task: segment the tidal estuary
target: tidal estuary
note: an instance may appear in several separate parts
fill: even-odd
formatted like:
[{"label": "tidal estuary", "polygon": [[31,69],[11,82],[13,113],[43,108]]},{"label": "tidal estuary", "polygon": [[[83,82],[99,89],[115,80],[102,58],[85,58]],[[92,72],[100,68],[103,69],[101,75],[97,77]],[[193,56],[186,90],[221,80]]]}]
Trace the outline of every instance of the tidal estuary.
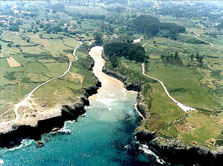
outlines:
[{"label": "tidal estuary", "polygon": [[90,102],[90,106],[86,108],[86,113],[84,117],[79,117],[77,121],[66,122],[62,132],[58,132],[55,136],[49,133],[42,136],[42,140],[44,143],[44,147],[36,147],[36,142],[31,140],[24,140],[20,146],[11,150],[5,149],[0,149],[0,165],[9,166],[38,166],[42,165],[46,166],[50,165],[57,166],[65,165],[90,166],[109,165],[113,166],[126,165],[130,166],[133,165],[145,165],[145,163],[149,164],[147,157],[135,151],[134,144],[134,132],[137,126],[141,122],[139,117],[134,109],[134,105],[136,102],[137,93],[132,91],[127,91],[124,87],[123,83],[114,78],[111,77],[102,72],[103,67],[105,62],[101,55],[102,55],[102,47],[93,47],[89,54],[94,59],[95,63],[93,71],[96,76],[102,84],[102,87],[99,89],[97,94],[89,97]]}]

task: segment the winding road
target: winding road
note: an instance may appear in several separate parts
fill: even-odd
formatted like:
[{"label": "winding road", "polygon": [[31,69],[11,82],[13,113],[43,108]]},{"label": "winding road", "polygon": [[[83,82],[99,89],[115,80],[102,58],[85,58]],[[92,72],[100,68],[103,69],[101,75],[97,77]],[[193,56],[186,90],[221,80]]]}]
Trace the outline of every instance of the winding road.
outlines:
[{"label": "winding road", "polygon": [[194,111],[195,109],[191,107],[186,106],[175,99],[170,95],[166,87],[162,81],[154,77],[150,76],[146,74],[145,75],[145,70],[144,63],[142,63],[142,74],[147,77],[154,80],[158,81],[162,86],[165,92],[170,99],[181,109],[186,112]]},{"label": "winding road", "polygon": [[[181,109],[185,112],[187,112],[194,111],[195,109],[191,107],[186,106],[175,99],[170,95],[166,87],[162,81],[154,77],[150,76],[146,74],[145,73],[145,65],[146,64],[142,63],[142,74],[147,77],[154,80],[158,81],[160,83],[168,97]],[[140,42],[142,38],[141,38],[134,40],[133,44],[134,43]],[[144,43],[142,46],[144,47],[147,43]]]},{"label": "winding road", "polygon": [[[150,76],[146,74],[145,73],[145,67],[143,62],[142,65],[142,74],[147,77],[154,80],[158,81],[162,86],[165,92],[170,99],[181,109],[186,112],[194,111],[196,109],[191,107],[186,106],[175,99],[170,95],[166,87],[162,81],[154,77]],[[202,39],[198,37],[200,37],[200,35],[195,32],[192,31],[188,29],[185,29],[189,32],[193,33],[195,36],[195,38],[208,44],[212,47],[214,46],[213,43],[210,42]],[[142,38],[135,40],[134,39],[134,43],[138,42],[139,41],[140,43],[141,39]],[[144,47],[147,43],[144,43],[142,46]]]},{"label": "winding road", "polygon": [[31,97],[33,93],[41,87],[52,81],[60,78],[65,76],[70,70],[73,62],[77,61],[78,59],[78,57],[76,55],[77,49],[84,43],[80,42],[80,44],[75,48],[73,52],[73,56],[75,56],[75,61],[73,61],[69,62],[69,65],[66,71],[62,74],[56,77],[50,79],[34,88],[27,96],[27,97],[20,102],[21,103],[16,104],[14,108],[14,112],[16,116],[17,117],[13,120],[5,122],[0,123],[0,125],[4,125],[9,124],[15,122],[17,122],[19,120],[20,116],[18,112],[18,109],[21,107],[28,106],[28,101],[31,100]]},{"label": "winding road", "polygon": [[213,43],[210,42],[202,39],[200,38],[200,34],[197,33],[192,31],[187,28],[186,30],[189,32],[193,33],[195,36],[194,37],[199,40],[210,45],[212,48],[214,46]]}]

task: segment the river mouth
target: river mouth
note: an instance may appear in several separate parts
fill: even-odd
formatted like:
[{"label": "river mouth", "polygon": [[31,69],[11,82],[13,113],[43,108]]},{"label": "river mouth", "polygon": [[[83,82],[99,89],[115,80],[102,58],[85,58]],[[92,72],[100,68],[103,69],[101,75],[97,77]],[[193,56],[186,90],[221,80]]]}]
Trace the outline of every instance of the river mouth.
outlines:
[{"label": "river mouth", "polygon": [[103,73],[102,69],[104,65],[104,60],[101,56],[103,47],[95,47],[91,49],[90,55],[95,60],[95,64],[93,70],[94,73],[98,78],[102,85],[97,94],[89,97],[90,102],[90,106],[86,107],[86,116],[78,118],[77,123],[74,121],[68,123],[67,121],[63,131],[69,131],[70,134],[64,134],[60,132],[55,135],[51,135],[50,133],[43,135],[42,140],[44,142],[45,146],[41,148],[36,147],[36,143],[29,140],[25,140],[20,148],[11,150],[5,149],[0,150],[0,159],[5,163],[2,165],[84,165],[144,165],[149,162],[146,156],[139,153],[136,150],[134,142],[134,132],[137,126],[141,122],[139,117],[134,109],[134,105],[136,102],[137,93],[132,91],[127,91],[124,87],[123,83]]}]

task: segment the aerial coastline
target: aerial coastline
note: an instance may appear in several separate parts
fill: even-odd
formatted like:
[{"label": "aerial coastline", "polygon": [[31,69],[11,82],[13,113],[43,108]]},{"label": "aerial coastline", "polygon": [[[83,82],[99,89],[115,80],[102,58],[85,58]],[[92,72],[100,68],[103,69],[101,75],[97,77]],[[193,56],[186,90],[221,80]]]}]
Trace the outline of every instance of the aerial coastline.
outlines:
[{"label": "aerial coastline", "polygon": [[223,74],[222,70],[223,58],[222,35],[223,37],[222,3],[209,1],[205,2],[197,1],[189,2],[182,0],[176,1],[116,0],[76,0],[67,2],[53,1],[22,1],[7,1],[1,2],[0,15],[0,165],[12,165],[16,160],[17,165],[108,165],[166,165],[219,165],[223,160]]}]

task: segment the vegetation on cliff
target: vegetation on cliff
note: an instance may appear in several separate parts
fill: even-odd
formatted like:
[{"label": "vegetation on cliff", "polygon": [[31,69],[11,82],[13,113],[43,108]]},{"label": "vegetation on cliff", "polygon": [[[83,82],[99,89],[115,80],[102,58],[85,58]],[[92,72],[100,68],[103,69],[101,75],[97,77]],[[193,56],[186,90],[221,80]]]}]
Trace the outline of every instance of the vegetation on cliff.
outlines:
[{"label": "vegetation on cliff", "polygon": [[104,52],[106,56],[110,59],[113,66],[113,67],[117,67],[119,65],[119,61],[120,57],[127,58],[125,59],[133,60],[137,62],[143,62],[146,60],[145,51],[145,50],[141,45],[129,43],[123,42],[111,42],[113,43],[108,43],[104,45]]}]

